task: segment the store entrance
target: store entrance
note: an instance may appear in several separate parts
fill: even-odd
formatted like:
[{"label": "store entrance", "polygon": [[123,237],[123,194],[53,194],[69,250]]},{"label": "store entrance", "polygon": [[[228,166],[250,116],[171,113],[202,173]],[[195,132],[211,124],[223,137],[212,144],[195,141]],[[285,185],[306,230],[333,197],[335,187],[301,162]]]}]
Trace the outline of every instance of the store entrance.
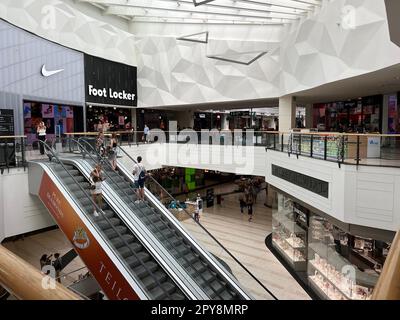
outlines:
[{"label": "store entrance", "polygon": [[54,139],[56,135],[60,136],[66,133],[80,132],[84,131],[83,114],[83,107],[60,104],[54,104],[29,101],[24,101],[23,107],[24,119],[24,133],[27,137],[27,144],[31,145],[37,140],[36,131],[38,125],[42,120],[46,126],[46,138],[50,140]]},{"label": "store entrance", "polygon": [[95,106],[89,105],[86,110],[87,118],[87,131],[90,132],[99,131],[101,128],[105,131],[117,131],[132,130],[132,108],[105,107]]}]

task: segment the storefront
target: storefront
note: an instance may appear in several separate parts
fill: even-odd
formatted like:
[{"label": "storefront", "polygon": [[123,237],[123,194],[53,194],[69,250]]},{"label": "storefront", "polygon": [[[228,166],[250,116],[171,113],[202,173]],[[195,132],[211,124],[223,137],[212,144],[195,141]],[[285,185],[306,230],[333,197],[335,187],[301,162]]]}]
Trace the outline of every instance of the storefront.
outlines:
[{"label": "storefront", "polygon": [[83,131],[84,127],[84,71],[83,54],[41,38],[0,20],[0,49],[2,53],[2,67],[0,77],[0,109],[7,110],[8,120],[12,114],[13,126],[8,125],[8,134],[19,135],[28,135],[27,144],[31,146],[36,139],[36,126],[41,121],[45,121],[47,138],[51,139],[66,132]]},{"label": "storefront", "polygon": [[367,300],[371,298],[373,290],[378,280],[394,236],[393,232],[349,225],[340,222],[310,207],[279,190],[273,189],[273,228],[272,237],[266,241],[271,250],[302,286],[314,297],[318,299],[335,300]]},{"label": "storefront", "polygon": [[24,101],[23,107],[24,113],[24,133],[27,137],[27,143],[30,145],[37,140],[36,133],[36,128],[42,120],[45,124],[47,129],[46,139],[53,140],[56,136],[60,136],[66,133],[76,132],[80,132],[84,131],[83,121],[82,123],[83,115],[83,108],[80,106],[46,103],[42,102]]},{"label": "storefront", "polygon": [[361,133],[365,132],[370,133],[375,132],[382,132],[382,115],[383,95],[376,95],[378,96],[373,96],[361,98],[354,100],[320,104],[315,104],[313,108],[313,127],[321,131],[344,132],[357,132]]},{"label": "storefront", "polygon": [[118,131],[129,130],[136,127],[137,86],[136,80],[137,76],[137,68],[135,67],[84,54],[85,64],[85,80],[87,131],[98,131],[102,130],[107,131]]}]

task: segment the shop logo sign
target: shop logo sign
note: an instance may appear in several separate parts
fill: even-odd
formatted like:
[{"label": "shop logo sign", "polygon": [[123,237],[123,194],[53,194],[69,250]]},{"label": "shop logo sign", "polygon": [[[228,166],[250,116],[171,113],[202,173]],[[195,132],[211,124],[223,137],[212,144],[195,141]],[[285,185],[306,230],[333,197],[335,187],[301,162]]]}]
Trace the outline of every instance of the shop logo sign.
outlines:
[{"label": "shop logo sign", "polygon": [[51,76],[59,73],[64,71],[64,69],[62,69],[54,70],[50,71],[46,69],[46,65],[44,64],[42,67],[41,72],[42,76],[46,77],[50,77]]},{"label": "shop logo sign", "polygon": [[88,236],[86,232],[83,228],[79,228],[74,231],[73,242],[76,247],[80,249],[85,249],[89,247],[90,243],[89,237]]}]

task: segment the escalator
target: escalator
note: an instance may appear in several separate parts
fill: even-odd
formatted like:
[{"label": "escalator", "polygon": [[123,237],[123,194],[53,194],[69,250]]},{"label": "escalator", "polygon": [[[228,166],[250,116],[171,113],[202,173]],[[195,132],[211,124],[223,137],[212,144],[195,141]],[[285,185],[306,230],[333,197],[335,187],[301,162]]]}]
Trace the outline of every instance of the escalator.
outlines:
[{"label": "escalator", "polygon": [[[143,239],[139,239],[123,221],[110,203],[105,202],[101,209],[92,200],[89,193],[90,184],[87,178],[79,171],[77,167],[55,156],[60,163],[39,161],[31,162],[29,166],[29,175],[30,193],[38,195],[53,216],[60,228],[74,245],[75,249],[96,279],[109,299],[143,299],[166,300],[180,300],[187,299],[189,290],[176,282],[176,277],[171,271],[167,272],[161,262],[157,260]],[[94,208],[101,213],[99,217],[93,216]]]},{"label": "escalator", "polygon": [[[231,278],[225,276],[226,271],[222,268],[217,268],[217,262],[211,261],[207,255],[202,254],[184,234],[164,215],[164,211],[160,210],[162,205],[154,198],[148,198],[146,202],[135,203],[136,199],[132,182],[124,173],[126,171],[121,164],[119,169],[116,173],[107,162],[104,162],[103,168],[103,172],[106,178],[105,183],[115,194],[115,198],[119,197],[121,201],[125,203],[128,209],[125,214],[133,214],[143,223],[143,228],[147,228],[154,237],[159,241],[161,249],[166,250],[178,263],[188,275],[202,290],[205,294],[204,298],[215,300],[238,300],[247,298],[247,296]],[[94,160],[85,160],[87,169],[93,168],[96,163]]]},{"label": "escalator", "polygon": [[[89,189],[89,183],[79,170],[71,165],[64,165],[68,172],[64,171],[63,167],[59,165],[54,165],[53,168],[68,190],[81,206],[86,214],[101,231],[103,235],[118,253],[132,273],[136,278],[151,298],[157,300],[167,299],[172,300],[179,299],[177,300],[185,299],[185,296],[177,286],[155,260],[152,256],[135,236],[127,227],[106,201],[102,209],[104,213],[98,217],[93,217],[93,205],[91,201],[81,189]],[[76,185],[75,181],[80,184]]]},{"label": "escalator", "polygon": [[205,299],[220,300],[229,300],[252,299],[241,287],[238,282],[221,263],[198,245],[185,231],[176,221],[172,215],[156,197],[146,190],[146,202],[136,203],[136,197],[133,185],[133,177],[121,163],[118,164],[118,170],[114,171],[109,162],[101,157],[90,144],[80,140],[79,143],[86,159],[78,161],[84,164],[88,173],[100,160],[103,164],[103,173],[106,178],[105,183],[109,189],[109,193],[114,193],[114,197],[117,198],[126,205],[126,214],[133,214],[141,223],[143,228],[147,228],[150,233],[159,241],[161,249],[166,250],[169,254],[179,265],[187,275],[191,279],[198,285],[205,295]]}]

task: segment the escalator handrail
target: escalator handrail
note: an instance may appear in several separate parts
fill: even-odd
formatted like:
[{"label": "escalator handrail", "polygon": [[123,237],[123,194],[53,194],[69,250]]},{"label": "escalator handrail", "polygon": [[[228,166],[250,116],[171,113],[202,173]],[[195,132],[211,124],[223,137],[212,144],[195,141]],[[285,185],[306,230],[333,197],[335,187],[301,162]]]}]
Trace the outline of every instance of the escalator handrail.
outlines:
[{"label": "escalator handrail", "polygon": [[[222,245],[222,243],[213,236],[200,222],[196,221],[192,215],[184,208],[180,207],[193,221],[199,225],[201,229],[209,235],[227,254],[241,267],[271,296],[276,300],[278,300],[278,298],[252,273],[226,248]],[[155,178],[150,175],[147,176],[164,192],[176,203],[178,203],[176,199],[164,188],[161,185]],[[134,163],[137,164],[137,161],[130,155],[120,146],[117,147]]]},{"label": "escalator handrail", "polygon": [[[162,290],[166,293],[169,298],[170,295],[161,285],[158,280],[154,275],[152,271],[148,269],[143,261],[129,245],[120,233],[110,221],[106,216],[103,211],[92,198],[89,194],[79,183],[74,177],[68,170],[53,150],[43,141],[38,142],[44,145],[45,150],[47,149],[67,173],[79,187],[81,190],[94,206],[99,211],[102,216],[116,233],[118,236],[128,248],[135,257],[152,277],[157,281],[160,286],[161,290]],[[97,230],[96,226],[91,223]],[[99,234],[101,234],[101,230],[99,230]],[[137,278],[134,276],[135,280]],[[127,269],[130,271],[130,268]],[[129,272],[131,274],[133,273]],[[125,264],[127,263],[122,263]]]},{"label": "escalator handrail", "polygon": [[[152,222],[148,216],[143,212],[141,208],[137,206],[133,203],[136,209],[140,211],[143,215],[143,217],[147,220],[148,224],[155,227],[159,232],[163,238],[171,247],[171,249],[165,248],[168,252],[172,251],[171,254],[174,257],[173,251],[175,251],[177,255],[185,260],[189,264],[186,268],[178,262],[179,265],[186,271],[187,268],[191,267],[191,263],[185,255],[180,255],[179,251],[175,249],[175,247],[171,240],[165,236],[161,229],[156,224]],[[79,138],[77,142],[74,138],[72,141],[76,143],[82,149],[83,147],[81,141],[87,145],[97,156],[100,159],[102,159],[101,155],[97,151],[92,145],[88,143],[85,139]],[[123,192],[124,196],[131,197],[132,195],[127,194],[114,179],[109,175],[107,171],[103,171],[111,180],[117,187],[119,191]],[[207,281],[203,275],[193,268],[196,271],[196,275],[204,280],[205,284]],[[96,161],[90,153],[91,152],[87,152],[92,161]],[[112,168],[109,162],[105,161],[106,164],[111,170]],[[119,175],[119,179],[125,182],[124,178]],[[211,287],[212,290],[218,295],[217,291]],[[161,244],[165,247],[165,246],[162,242]],[[195,282],[196,284],[196,279],[193,279]]]}]

